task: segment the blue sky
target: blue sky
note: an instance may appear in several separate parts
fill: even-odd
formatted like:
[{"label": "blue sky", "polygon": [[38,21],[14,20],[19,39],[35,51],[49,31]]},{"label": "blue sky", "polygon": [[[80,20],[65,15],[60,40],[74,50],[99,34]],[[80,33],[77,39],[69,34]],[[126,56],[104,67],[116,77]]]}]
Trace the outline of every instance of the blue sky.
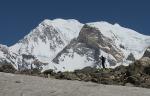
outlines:
[{"label": "blue sky", "polygon": [[0,44],[4,44],[9,46],[12,45],[22,38],[26,35],[42,21],[45,19],[53,19],[57,18],[72,19],[76,19],[83,23],[89,22],[100,21],[106,21],[112,23],[116,23],[116,22],[125,27],[128,27],[137,31],[143,34],[150,35],[150,23],[149,25],[150,19],[150,0],[0,0]]}]

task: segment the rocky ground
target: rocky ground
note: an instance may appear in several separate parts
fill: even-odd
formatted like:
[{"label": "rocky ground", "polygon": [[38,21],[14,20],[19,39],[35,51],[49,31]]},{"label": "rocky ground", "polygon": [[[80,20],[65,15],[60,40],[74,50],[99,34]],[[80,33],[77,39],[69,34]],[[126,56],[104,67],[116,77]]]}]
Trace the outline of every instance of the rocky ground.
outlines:
[{"label": "rocky ground", "polygon": [[0,96],[150,96],[150,89],[141,88],[133,87],[118,86],[106,85],[99,84],[88,82],[75,81],[61,80],[45,78],[34,76],[18,75],[7,73],[0,73]]},{"label": "rocky ground", "polygon": [[43,73],[40,73],[40,70],[36,69],[28,70],[17,71],[11,66],[6,64],[0,67],[0,72],[16,73],[21,74],[32,75],[44,77],[49,78],[65,80],[76,80],[81,81],[92,82],[101,84],[112,85],[130,86],[137,87],[139,87],[150,88],[150,58],[146,57],[145,57],[141,59],[136,61],[128,66],[127,67],[123,66],[118,66],[117,68],[113,69],[99,69],[88,67],[85,68],[81,70],[76,70],[73,72],[57,72],[57,73],[52,70],[47,70]]},{"label": "rocky ground", "polygon": [[147,57],[143,58],[134,62],[134,63],[126,67],[124,66],[120,66],[114,69],[99,69],[88,67],[85,68],[81,70],[76,70],[73,72],[61,72],[55,73],[51,70],[48,70],[43,73],[48,74],[50,74],[51,78],[62,79],[72,80],[87,81],[85,82],[89,81],[101,84],[114,85],[131,86],[142,87],[146,88],[150,88],[150,58],[145,58]]}]

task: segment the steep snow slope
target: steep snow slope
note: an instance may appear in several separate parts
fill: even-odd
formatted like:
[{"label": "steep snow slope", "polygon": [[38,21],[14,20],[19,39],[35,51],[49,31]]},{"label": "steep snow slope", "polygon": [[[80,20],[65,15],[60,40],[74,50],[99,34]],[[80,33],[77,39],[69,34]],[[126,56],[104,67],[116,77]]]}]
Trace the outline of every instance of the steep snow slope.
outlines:
[{"label": "steep snow slope", "polygon": [[13,53],[14,52],[9,51],[9,48],[7,46],[3,45],[0,44],[0,64],[12,64],[17,70],[17,66],[15,62],[16,60],[17,54]]},{"label": "steep snow slope", "polygon": [[133,30],[126,28],[122,27],[118,24],[115,24],[113,25],[109,23],[105,22],[95,22],[91,23],[88,23],[88,25],[94,27],[98,28],[103,35],[113,40],[118,48],[122,50],[126,58],[127,58],[130,53],[132,53],[135,57],[135,59],[138,59],[142,57],[143,53],[150,44],[150,36],[146,36],[139,33]]},{"label": "steep snow slope", "polygon": [[72,39],[77,37],[81,28],[82,28],[83,24],[80,23],[76,20],[71,19],[67,20],[60,19],[48,20],[47,19],[40,23],[38,27],[33,30],[26,36],[16,44],[10,47],[10,50],[16,53],[21,54],[34,55],[32,56],[38,57],[38,59],[44,62],[46,61],[46,62],[50,60],[56,56],[58,52],[60,52],[71,40]]},{"label": "steep snow slope", "polygon": [[96,22],[92,23],[89,23],[82,28],[79,35],[77,40],[73,40],[64,50],[57,55],[49,65],[44,68],[49,69],[53,69],[57,71],[72,71],[76,69],[81,69],[85,67],[90,66],[101,67],[100,62],[102,62],[98,60],[102,55],[107,58],[106,61],[106,67],[111,67],[113,68],[121,64],[126,65],[126,67],[129,63],[133,62],[132,60],[141,58],[143,55],[147,47],[150,46],[150,36],[146,36],[138,33],[135,31],[127,28],[121,27],[121,26],[117,24],[113,25],[106,22]]},{"label": "steep snow slope", "polygon": [[87,48],[86,44],[82,43],[80,43],[76,40],[75,39],[71,41],[70,44],[69,44],[54,58],[52,62],[50,62],[48,66],[45,66],[43,72],[44,70],[53,69],[57,72],[58,71],[72,71],[77,69],[81,69],[88,66],[94,66],[93,62],[94,60],[93,55],[94,57],[94,50],[93,50],[89,48]]}]

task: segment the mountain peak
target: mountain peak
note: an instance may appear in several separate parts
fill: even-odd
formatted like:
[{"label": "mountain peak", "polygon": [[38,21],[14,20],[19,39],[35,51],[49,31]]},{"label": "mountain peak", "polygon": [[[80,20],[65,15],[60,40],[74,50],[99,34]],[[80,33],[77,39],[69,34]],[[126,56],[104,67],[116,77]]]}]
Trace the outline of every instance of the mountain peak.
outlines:
[{"label": "mountain peak", "polygon": [[49,59],[54,58],[56,54],[62,50],[73,38],[77,38],[78,35],[83,25],[84,24],[79,23],[78,21],[69,19],[69,20],[60,19],[56,19],[52,20],[45,19],[44,21],[40,23],[40,24],[21,40],[16,44],[10,47],[10,51],[11,50],[20,54],[29,54],[42,58],[44,57]]},{"label": "mountain peak", "polygon": [[120,24],[116,23],[115,22],[114,26],[119,27],[121,27]]},{"label": "mountain peak", "polygon": [[[140,34],[137,32],[128,28],[125,28],[116,23],[117,24],[112,24],[104,21],[96,22],[89,23],[83,24],[78,21],[74,19],[64,19],[59,18],[51,20],[47,19],[46,19],[40,23],[40,24],[21,40],[17,43],[14,45],[10,47],[2,47],[1,56],[2,56],[7,59],[7,61],[8,61],[12,63],[17,67],[19,63],[20,64],[27,66],[34,62],[37,62],[37,60],[43,64],[48,64],[48,66],[41,65],[48,68],[56,69],[57,71],[64,70],[62,71],[78,69],[82,67],[91,66],[95,65],[95,61],[102,55],[106,57],[107,61],[108,68],[110,66],[108,65],[115,66],[118,64],[129,64],[127,58],[129,58],[131,53],[135,59],[137,59],[141,58],[144,53],[144,52],[149,45],[150,47],[150,36],[147,36]],[[5,50],[3,49],[7,49],[5,53],[9,53],[7,55],[3,54]],[[57,63],[58,60],[61,63],[55,64],[55,62]],[[4,45],[0,45],[0,47],[2,46]]]},{"label": "mountain peak", "polygon": [[49,20],[51,19],[46,19],[41,22],[43,24],[48,24],[46,25],[52,24],[56,24],[69,23],[81,23],[77,20],[73,19],[68,19],[56,18],[58,19]]}]

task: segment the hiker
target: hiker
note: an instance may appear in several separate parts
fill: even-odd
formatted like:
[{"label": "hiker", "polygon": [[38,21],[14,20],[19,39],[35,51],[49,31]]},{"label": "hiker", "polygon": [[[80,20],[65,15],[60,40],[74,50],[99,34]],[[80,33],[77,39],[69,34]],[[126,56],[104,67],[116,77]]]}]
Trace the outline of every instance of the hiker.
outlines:
[{"label": "hiker", "polygon": [[103,56],[101,56],[102,66],[105,70],[105,64],[106,58]]}]

